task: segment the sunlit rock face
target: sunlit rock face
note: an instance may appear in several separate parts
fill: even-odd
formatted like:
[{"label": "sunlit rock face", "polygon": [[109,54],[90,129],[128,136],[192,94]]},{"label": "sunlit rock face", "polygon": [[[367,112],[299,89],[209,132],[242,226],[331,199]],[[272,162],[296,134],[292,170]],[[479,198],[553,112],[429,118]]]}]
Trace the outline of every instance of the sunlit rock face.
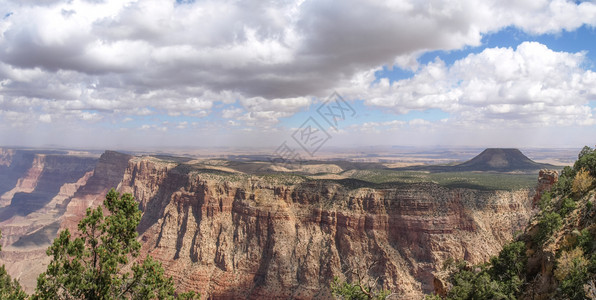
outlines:
[{"label": "sunlit rock face", "polygon": [[[139,233],[143,254],[149,254],[162,261],[168,275],[173,276],[179,290],[195,290],[214,299],[243,298],[297,298],[306,299],[330,297],[329,285],[334,275],[349,280],[354,279],[354,270],[404,298],[416,297],[433,290],[433,274],[448,257],[476,262],[484,261],[498,252],[517,230],[523,229],[532,213],[533,190],[505,191],[483,191],[468,189],[450,189],[431,183],[405,184],[386,189],[359,188],[331,181],[271,176],[257,176],[241,173],[196,169],[185,163],[160,160],[152,157],[135,157],[115,152],[107,152],[91,161],[91,168],[63,167],[75,173],[60,185],[55,195],[28,214],[15,214],[0,224],[7,241],[1,255],[10,272],[30,290],[34,287],[37,274],[44,270],[48,260],[43,251],[59,229],[68,228],[73,230],[87,208],[100,205],[109,189],[113,187],[133,194],[143,212]],[[44,179],[43,170],[38,177],[35,170],[48,167],[48,154],[41,165],[38,158],[25,156],[29,165],[15,170],[13,185],[3,193],[19,187],[20,193],[40,184],[28,184],[35,178]],[[4,168],[14,154],[0,155],[0,168]]]},{"label": "sunlit rock face", "polygon": [[45,151],[0,149],[0,229],[2,233],[1,243],[3,247],[0,257],[0,263],[4,263],[12,276],[20,280],[23,285],[30,291],[35,284],[37,275],[44,270],[47,263],[45,251],[58,232],[65,209],[71,198],[80,187],[84,186],[92,175],[97,162],[97,157],[90,155],[71,154],[63,151]]},{"label": "sunlit rock face", "polygon": [[120,186],[120,191],[133,193],[145,212],[140,227],[140,237],[143,242],[143,251],[160,259],[181,290],[195,290],[214,298],[313,298],[330,297],[329,285],[334,275],[353,280],[352,270],[366,273],[369,278],[378,279],[380,284],[406,298],[418,296],[433,289],[433,273],[449,257],[477,262],[485,261],[500,250],[502,245],[511,239],[515,231],[523,229],[532,213],[531,202],[533,191],[525,190],[511,192],[445,188],[432,183],[414,184],[389,189],[349,188],[339,184],[320,181],[299,181],[289,184],[276,179],[247,176],[239,179],[234,176],[212,174],[190,171],[184,167],[146,159],[137,159],[130,162]]}]

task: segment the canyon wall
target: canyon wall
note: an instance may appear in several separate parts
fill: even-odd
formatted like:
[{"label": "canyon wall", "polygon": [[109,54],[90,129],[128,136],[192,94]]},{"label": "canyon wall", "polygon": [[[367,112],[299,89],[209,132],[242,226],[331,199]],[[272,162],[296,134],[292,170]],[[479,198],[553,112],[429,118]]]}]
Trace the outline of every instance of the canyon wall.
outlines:
[{"label": "canyon wall", "polygon": [[349,189],[340,183],[304,180],[287,184],[284,179],[200,171],[149,159],[136,158],[131,160],[119,187],[120,191],[133,193],[145,212],[139,229],[144,251],[161,260],[168,274],[174,277],[179,288],[196,290],[215,299],[240,298],[326,298],[330,296],[329,285],[334,275],[352,281],[355,272],[377,280],[379,284],[405,298],[416,297],[433,290],[433,273],[447,257],[475,262],[484,261],[498,252],[503,244],[512,239],[514,232],[523,229],[532,213],[531,202],[532,191],[524,190],[514,192],[449,189],[431,183],[415,184],[380,190],[367,188]]},{"label": "canyon wall", "polygon": [[[282,174],[263,176],[196,168],[189,164],[148,157],[134,157],[114,152],[106,152],[97,161],[93,171],[71,179],[58,200],[52,200],[22,218],[36,214],[56,202],[53,222],[41,227],[10,229],[10,222],[1,219],[0,228],[7,239],[0,262],[30,290],[34,287],[36,274],[44,269],[47,259],[42,254],[49,242],[38,242],[38,247],[19,247],[18,241],[33,242],[62,228],[74,228],[87,207],[99,205],[111,186],[134,195],[144,213],[139,228],[142,251],[159,259],[180,290],[197,290],[206,299],[250,298],[297,298],[306,299],[330,297],[329,285],[334,275],[351,281],[358,274],[363,275],[407,300],[433,290],[433,274],[446,258],[464,259],[474,262],[484,261],[499,251],[502,245],[511,239],[515,231],[523,229],[532,213],[532,191],[484,191],[465,189],[450,189],[431,183],[408,184],[386,189],[354,188],[342,181],[314,180]],[[19,175],[5,193],[18,186],[25,191],[27,178],[34,178],[35,157],[28,158],[29,168],[14,168]],[[0,152],[0,169],[8,158]],[[30,269],[32,262],[40,262],[35,270]]]},{"label": "canyon wall", "polygon": [[49,261],[46,255],[45,251],[58,232],[65,209],[71,198],[79,188],[85,185],[96,167],[97,157],[86,155],[73,155],[63,151],[43,151],[4,149],[0,148],[0,229],[2,233],[0,259],[0,264],[5,264],[9,274],[20,281],[30,292],[35,286],[37,275],[42,272]]}]

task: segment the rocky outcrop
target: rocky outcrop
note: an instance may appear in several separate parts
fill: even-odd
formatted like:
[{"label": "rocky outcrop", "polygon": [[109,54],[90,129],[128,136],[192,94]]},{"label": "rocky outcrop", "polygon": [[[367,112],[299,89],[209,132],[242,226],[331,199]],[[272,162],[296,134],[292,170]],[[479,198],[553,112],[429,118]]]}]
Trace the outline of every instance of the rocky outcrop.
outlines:
[{"label": "rocky outcrop", "polygon": [[539,202],[541,198],[543,193],[550,191],[551,188],[558,180],[559,173],[555,170],[541,169],[538,176],[538,183],[536,189],[536,193],[533,199],[533,205],[536,206]]},{"label": "rocky outcrop", "polygon": [[63,214],[66,200],[70,199],[78,188],[86,184],[93,171],[97,158],[88,156],[82,156],[59,154],[49,151],[36,152],[27,150],[8,150],[4,149],[0,151],[3,162],[0,166],[6,173],[0,174],[0,180],[7,179],[16,185],[2,194],[5,207],[0,208],[0,229],[2,233],[0,259],[0,264],[5,264],[10,274],[17,279],[30,291],[34,285],[37,275],[44,270],[47,264],[46,249],[56,235],[60,225],[60,218]]},{"label": "rocky outcrop", "polygon": [[[33,161],[35,158],[35,153],[29,152],[29,151],[9,149],[0,148],[0,197],[4,198],[3,195],[15,187],[19,179],[23,178],[27,172],[31,169]],[[8,201],[2,200],[3,204]]]},{"label": "rocky outcrop", "polygon": [[88,172],[92,171],[95,165],[96,159],[92,157],[86,157],[67,155],[45,154],[35,154],[32,164],[25,175],[17,180],[16,186],[12,189],[4,194],[11,196],[6,200],[10,201],[9,205],[0,209],[0,222],[5,221],[15,216],[26,216],[33,212],[40,210],[45,206],[59,193],[62,186],[67,183],[72,183],[76,182]]},{"label": "rocky outcrop", "polygon": [[[445,188],[432,183],[418,184],[379,190],[366,188],[350,189],[336,183],[320,181],[301,181],[294,184],[286,184],[251,176],[207,174],[180,166],[136,158],[131,161],[120,186],[121,192],[131,192],[145,211],[140,227],[143,251],[159,259],[182,290],[196,290],[214,299],[241,298],[324,298],[330,296],[328,287],[334,275],[353,280],[353,270],[361,270],[384,286],[406,298],[421,296],[422,291],[433,292],[433,271],[448,257],[476,262],[484,261],[498,252],[503,244],[511,239],[514,232],[523,228],[531,215],[531,191],[495,192]],[[378,263],[368,271],[364,264],[374,261]]]},{"label": "rocky outcrop", "polygon": [[41,154],[42,155],[36,155],[31,166],[24,177],[18,179],[15,187],[9,191],[0,196],[0,207],[4,207],[9,205],[13,198],[16,193],[29,193],[33,192],[43,171],[44,167],[45,159],[45,155]]},{"label": "rocky outcrop", "polygon": [[[29,222],[35,227],[21,228],[0,223],[0,227],[13,237],[0,262],[13,264],[7,269],[31,291],[34,279],[47,263],[47,259],[39,249],[45,249],[47,243],[31,244],[50,232],[65,228],[74,229],[87,208],[100,205],[110,187],[117,187],[120,192],[129,192],[134,195],[144,213],[139,228],[143,254],[150,254],[162,262],[168,275],[173,276],[180,290],[195,290],[202,293],[204,298],[222,299],[235,298],[290,298],[309,299],[330,297],[329,285],[334,275],[352,281],[355,272],[365,275],[407,300],[433,290],[433,272],[449,257],[479,262],[498,252],[503,244],[511,239],[514,232],[524,227],[532,213],[531,201],[534,191],[484,191],[465,189],[450,189],[431,183],[418,183],[381,189],[369,188],[353,188],[341,181],[315,180],[283,174],[264,176],[196,168],[191,164],[148,157],[136,157],[109,151],[100,156],[94,169],[66,185],[61,185],[60,192],[36,211],[20,217],[24,223],[27,217],[40,216],[42,211],[50,212],[56,222]],[[31,163],[22,173],[20,179],[27,176]]]},{"label": "rocky outcrop", "polygon": [[108,191],[112,188],[116,188],[122,179],[125,171],[132,156],[114,151],[106,151],[100,157],[93,171],[93,175],[89,178],[85,185],[81,186],[71,198],[65,203],[65,211],[61,218],[61,229],[68,228],[72,231],[76,231],[78,222],[84,215],[87,208],[92,207],[96,207],[102,203]]}]

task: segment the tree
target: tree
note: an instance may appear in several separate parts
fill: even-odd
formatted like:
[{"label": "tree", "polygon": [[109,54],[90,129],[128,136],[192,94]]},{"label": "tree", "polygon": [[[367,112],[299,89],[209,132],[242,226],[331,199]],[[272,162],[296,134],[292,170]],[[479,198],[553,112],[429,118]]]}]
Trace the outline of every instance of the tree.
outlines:
[{"label": "tree", "polygon": [[578,155],[578,160],[583,159],[581,158],[592,153],[593,151],[593,149],[592,148],[588,146],[584,146]]},{"label": "tree", "polygon": [[[0,299],[17,300],[22,300],[26,299],[27,295],[22,289],[17,280],[11,279],[10,275],[7,272],[3,264],[0,268]],[[1,239],[1,232],[0,237]],[[0,248],[1,251],[1,245]]]},{"label": "tree", "polygon": [[561,217],[565,217],[568,214],[576,209],[577,207],[576,203],[570,198],[563,198],[565,199],[561,200],[561,207],[559,210]]},{"label": "tree", "polygon": [[331,290],[333,295],[339,299],[354,300],[385,299],[389,294],[389,292],[385,290],[375,290],[368,285],[360,281],[356,283],[350,283],[340,280],[339,277],[335,276],[331,285]]},{"label": "tree", "polygon": [[584,168],[582,168],[576,175],[573,181],[572,186],[572,192],[578,196],[578,197],[582,195],[590,189],[592,185],[593,181],[593,179],[589,172]]},{"label": "tree", "polygon": [[552,189],[555,193],[556,194],[560,196],[568,195],[572,190],[572,183],[575,176],[576,172],[572,167],[566,166],[562,171],[560,176],[559,177],[557,182]]},{"label": "tree", "polygon": [[596,151],[591,148],[587,146],[583,148],[578,156],[578,160],[575,163],[573,169],[577,172],[582,169],[586,169],[592,176],[596,176]]},{"label": "tree", "polygon": [[555,231],[561,227],[562,223],[562,219],[560,215],[556,212],[543,212],[538,220],[538,233],[534,236],[534,240],[537,244],[541,245],[545,243],[551,236]]},{"label": "tree", "polygon": [[520,293],[523,282],[522,276],[527,260],[525,253],[525,243],[518,241],[504,246],[499,255],[491,258],[489,264],[484,264],[470,267],[464,262],[457,263],[454,269],[449,276],[449,280],[452,286],[447,295],[446,299],[455,300],[482,299],[517,299]]},{"label": "tree", "polygon": [[[106,196],[103,205],[94,209],[88,208],[85,216],[78,225],[79,237],[73,237],[68,229],[62,231],[46,252],[52,259],[46,271],[39,276],[35,293],[32,299],[120,299],[124,298],[135,299],[174,299],[176,295],[171,277],[165,277],[161,264],[148,256],[142,263],[134,262],[129,273],[122,268],[133,258],[138,257],[141,244],[136,240],[137,234],[136,229],[141,219],[141,213],[131,194],[120,195],[112,188]],[[194,298],[196,294],[192,293],[178,295],[187,299]],[[104,217],[104,207],[108,214]]]},{"label": "tree", "polygon": [[336,275],[331,284],[331,291],[334,296],[339,299],[352,300],[363,300],[376,299],[378,300],[387,298],[391,291],[377,288],[377,280],[373,280],[366,275],[379,261],[374,261],[371,263],[351,270],[352,275],[356,278],[356,282],[350,283],[345,281],[341,281]]},{"label": "tree", "polygon": [[588,278],[588,266],[589,262],[585,259],[581,248],[576,248],[570,251],[563,252],[560,258],[557,259],[557,267],[554,272],[554,275],[560,283],[560,291],[570,299],[585,299],[585,291],[583,287],[587,282]]}]

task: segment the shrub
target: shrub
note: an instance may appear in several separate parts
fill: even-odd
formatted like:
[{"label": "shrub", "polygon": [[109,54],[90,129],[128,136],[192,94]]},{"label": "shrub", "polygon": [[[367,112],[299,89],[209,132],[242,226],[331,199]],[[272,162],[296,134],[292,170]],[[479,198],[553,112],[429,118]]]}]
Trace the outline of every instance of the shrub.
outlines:
[{"label": "shrub", "polygon": [[575,248],[577,249],[563,252],[561,256],[557,261],[557,268],[554,273],[555,277],[561,283],[559,285],[561,292],[571,299],[584,299],[585,297],[583,286],[586,282],[588,278],[588,261],[584,258],[582,248]]},{"label": "shrub", "polygon": [[448,299],[470,299],[474,288],[474,283],[476,274],[469,270],[464,269],[460,269],[453,273],[450,277],[450,281],[453,285],[448,294]]},{"label": "shrub", "polygon": [[593,248],[593,238],[588,229],[583,229],[577,239],[577,243],[580,248],[585,252],[583,253],[591,253]]},{"label": "shrub", "polygon": [[351,283],[339,280],[339,277],[335,276],[330,286],[331,290],[333,296],[339,299],[353,300],[384,299],[391,293],[386,290],[377,290],[373,289],[371,285],[364,282],[360,280],[356,283]]},{"label": "shrub", "polygon": [[554,212],[544,212],[541,216],[538,222],[538,232],[534,238],[535,242],[541,245],[551,236],[553,232],[559,228],[562,224],[562,218],[558,213]]},{"label": "shrub", "polygon": [[552,203],[552,195],[550,192],[546,192],[544,193],[543,193],[540,199],[539,206],[542,211],[546,211],[547,210],[551,207]]},{"label": "shrub", "polygon": [[573,178],[575,177],[575,173],[576,173],[571,167],[567,166],[562,170],[560,177],[559,175],[559,177],[557,182],[552,189],[553,192],[558,195],[562,196],[567,195],[571,193],[572,187]]},{"label": "shrub", "polygon": [[592,148],[585,146],[578,155],[578,159],[574,165],[574,170],[577,172],[582,169],[584,169],[589,172],[592,176],[596,176],[596,151]]},{"label": "shrub", "polygon": [[518,241],[505,245],[498,256],[491,258],[489,265],[482,265],[471,268],[458,263],[457,269],[450,274],[450,281],[453,285],[447,296],[447,299],[516,299],[520,292],[523,282],[520,278],[526,265],[525,242]]},{"label": "shrub", "polygon": [[564,217],[569,213],[576,209],[577,205],[576,207],[576,202],[569,198],[564,198],[561,203],[561,207],[559,211],[561,216]]},{"label": "shrub", "polygon": [[451,257],[448,257],[443,263],[442,270],[446,270],[451,268],[452,267],[456,265],[456,261]]},{"label": "shrub", "polygon": [[517,294],[519,294],[522,282],[521,278],[527,262],[526,251],[526,247],[525,243],[521,241],[517,241],[505,245],[497,257],[491,258],[491,266],[490,273],[492,278],[500,283],[500,287],[499,292],[509,298],[514,299]]},{"label": "shrub", "polygon": [[510,281],[515,276],[519,276],[522,272],[525,266],[526,260],[525,247],[525,243],[521,241],[506,244],[497,256],[490,259],[492,267],[491,272],[494,278],[497,278],[503,281]]},{"label": "shrub", "polygon": [[591,188],[593,182],[593,178],[590,174],[588,170],[582,168],[576,175],[573,181],[572,188],[572,192],[578,196],[581,196]]}]

